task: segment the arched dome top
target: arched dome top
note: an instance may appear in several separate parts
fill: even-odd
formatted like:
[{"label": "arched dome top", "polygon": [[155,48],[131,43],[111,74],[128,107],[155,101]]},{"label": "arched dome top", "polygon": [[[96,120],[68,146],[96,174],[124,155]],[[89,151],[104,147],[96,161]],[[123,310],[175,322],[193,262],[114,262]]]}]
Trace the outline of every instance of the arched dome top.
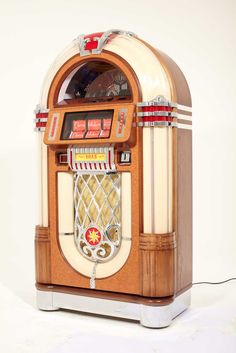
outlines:
[{"label": "arched dome top", "polygon": [[[95,33],[87,36],[81,35],[70,44],[57,58],[51,67],[45,79],[43,86],[40,102],[40,106],[45,109],[47,108],[48,95],[50,87],[55,76],[59,69],[69,60],[76,55],[79,55],[89,59],[91,54],[95,54],[99,60],[101,52],[109,52],[118,56],[132,68],[138,80],[143,102],[155,99],[159,95],[163,96],[169,101],[188,106],[191,106],[191,99],[188,86],[183,74],[176,64],[167,56],[154,48],[136,36],[129,32],[115,30],[102,33]],[[90,95],[95,94],[90,87]],[[129,95],[128,87],[125,94]],[[64,93],[61,90],[61,95]]]}]

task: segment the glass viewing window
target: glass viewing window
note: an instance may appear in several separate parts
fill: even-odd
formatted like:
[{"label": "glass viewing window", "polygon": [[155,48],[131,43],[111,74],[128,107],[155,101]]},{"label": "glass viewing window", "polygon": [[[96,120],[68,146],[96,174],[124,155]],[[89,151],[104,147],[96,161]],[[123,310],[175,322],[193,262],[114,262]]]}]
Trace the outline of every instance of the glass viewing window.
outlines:
[{"label": "glass viewing window", "polygon": [[60,89],[57,102],[58,105],[64,105],[91,102],[104,102],[122,100],[131,100],[131,92],[127,77],[126,77],[122,71],[109,63],[102,61],[90,61],[83,64],[73,70],[65,79]]},{"label": "glass viewing window", "polygon": [[103,110],[99,111],[94,111],[80,112],[66,113],[65,116],[62,130],[61,139],[84,139],[109,138],[111,130],[113,114],[113,110]]}]

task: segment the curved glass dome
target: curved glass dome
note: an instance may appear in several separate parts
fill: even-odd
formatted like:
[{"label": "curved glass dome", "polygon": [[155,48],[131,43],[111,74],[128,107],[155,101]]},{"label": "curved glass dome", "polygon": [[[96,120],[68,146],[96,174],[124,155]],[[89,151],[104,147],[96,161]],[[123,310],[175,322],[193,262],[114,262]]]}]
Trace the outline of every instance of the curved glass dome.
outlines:
[{"label": "curved glass dome", "polygon": [[73,70],[65,79],[60,89],[57,102],[60,105],[64,105],[89,102],[104,102],[122,100],[131,100],[131,90],[127,78],[121,70],[107,62],[101,61],[90,61],[81,65]]}]

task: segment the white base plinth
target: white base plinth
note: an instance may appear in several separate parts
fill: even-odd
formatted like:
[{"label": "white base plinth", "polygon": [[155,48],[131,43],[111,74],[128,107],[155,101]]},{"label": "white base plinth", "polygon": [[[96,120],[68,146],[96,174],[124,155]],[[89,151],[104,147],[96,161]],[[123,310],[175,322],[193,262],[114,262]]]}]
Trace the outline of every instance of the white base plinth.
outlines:
[{"label": "white base plinth", "polygon": [[136,303],[118,301],[77,295],[58,292],[37,290],[37,305],[40,310],[53,311],[53,310],[66,309],[89,313],[134,320],[139,321],[144,326],[152,328],[160,328],[169,326],[174,318],[187,309],[190,304],[190,290],[189,290],[178,296],[177,296],[173,302],[167,305],[154,306]]}]

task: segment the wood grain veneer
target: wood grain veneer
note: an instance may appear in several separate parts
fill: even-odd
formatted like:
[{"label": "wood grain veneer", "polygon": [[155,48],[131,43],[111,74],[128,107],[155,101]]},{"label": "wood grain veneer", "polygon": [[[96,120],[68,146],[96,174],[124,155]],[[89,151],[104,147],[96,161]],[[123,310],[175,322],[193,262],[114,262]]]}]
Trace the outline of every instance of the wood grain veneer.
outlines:
[{"label": "wood grain veneer", "polygon": [[[96,289],[117,292],[140,294],[140,278],[139,255],[139,235],[142,230],[143,219],[142,202],[142,130],[135,127],[131,124],[134,118],[133,113],[129,115],[130,123],[129,135],[126,142],[118,139],[114,140],[117,149],[122,148],[129,149],[132,155],[132,161],[131,165],[123,166],[118,165],[117,156],[117,150],[115,152],[115,162],[117,166],[117,171],[126,171],[131,173],[131,180],[132,188],[131,192],[132,212],[132,242],[130,256],[125,264],[115,275],[102,279],[96,279]],[[56,155],[58,148],[62,148],[59,139],[56,144],[49,146],[48,163],[48,181],[49,203],[50,234],[51,244],[51,283],[55,285],[60,285],[84,288],[89,288],[90,284],[90,278],[84,276],[78,272],[69,265],[62,252],[58,240],[58,215],[57,192],[57,173],[62,170],[65,171],[67,167],[58,165]],[[57,96],[61,83],[68,73],[73,68],[86,59],[77,55],[63,65],[55,77],[50,89],[48,102],[50,110],[55,110],[64,112],[76,109],[88,109],[92,110],[101,109],[112,109],[114,104],[104,103],[95,104],[88,106],[84,105],[77,108],[73,107],[61,107],[56,106]],[[124,107],[136,108],[136,103],[142,99],[139,83],[132,69],[119,56],[104,51],[99,57],[91,55],[89,59],[103,60],[108,60],[120,67],[127,77],[132,87],[132,103],[128,102],[114,103],[115,108]],[[83,144],[92,145],[100,144],[104,146],[109,141],[99,140],[83,141]],[[66,145],[81,143],[79,140],[68,141]]]},{"label": "wood grain veneer", "polygon": [[176,291],[180,291],[182,288],[189,287],[192,282],[192,130],[178,129],[177,138],[177,176],[178,186],[176,195],[177,203],[175,225],[178,234],[177,241],[177,282]]},{"label": "wood grain veneer", "polygon": [[175,297],[173,296],[165,297],[161,298],[145,297],[133,294],[117,293],[106,291],[93,290],[89,289],[77,288],[69,286],[47,285],[40,284],[36,284],[36,287],[38,290],[45,291],[59,292],[68,294],[84,296],[98,298],[111,300],[118,301],[128,302],[141,304],[154,306],[158,306],[167,305],[172,303]]},{"label": "wood grain veneer", "polygon": [[49,232],[49,228],[45,227],[36,226],[35,235],[35,263],[36,277],[36,281],[39,283],[51,283],[51,252]]},{"label": "wood grain veneer", "polygon": [[174,295],[175,291],[175,277],[176,255],[176,246],[175,233],[169,233],[165,234],[140,234],[140,254],[141,276],[141,280],[142,284],[141,289],[141,293],[143,296],[158,297],[164,297]]}]

